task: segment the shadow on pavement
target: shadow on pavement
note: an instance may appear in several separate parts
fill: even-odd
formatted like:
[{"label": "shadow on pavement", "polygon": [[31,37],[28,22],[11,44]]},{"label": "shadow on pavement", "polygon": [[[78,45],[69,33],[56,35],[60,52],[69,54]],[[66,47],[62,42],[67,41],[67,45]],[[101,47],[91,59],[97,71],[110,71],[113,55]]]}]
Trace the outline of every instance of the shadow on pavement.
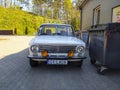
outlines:
[{"label": "shadow on pavement", "polygon": [[[87,58],[87,59],[83,61],[83,63],[82,67],[76,66],[75,64],[71,64],[71,63],[67,65],[48,65],[44,62],[45,63],[39,63],[38,67],[36,67],[32,68],[29,64],[29,59],[27,58],[28,52],[28,48],[25,49],[17,53],[9,55],[5,57],[0,60],[0,67],[4,68],[2,69],[7,68],[13,68],[13,66],[15,70],[15,68],[17,69],[22,68],[26,68],[30,70],[40,70],[38,71],[43,70],[48,70],[52,71],[51,70],[55,71],[72,70],[74,71],[79,70],[84,71],[84,67],[85,69],[93,69],[95,74],[96,72],[97,74],[96,69],[100,66],[96,65],[91,65],[90,61],[88,60],[90,59],[88,54],[88,50],[86,54]],[[110,76],[108,75],[120,74],[120,69],[111,69],[107,71],[106,75]],[[91,70],[89,70],[90,73]]]},{"label": "shadow on pavement", "polygon": [[12,69],[13,68],[17,70],[17,69],[22,68],[23,68],[23,70],[26,68],[30,70],[40,70],[38,71],[43,70],[50,70],[57,71],[55,70],[60,71],[62,70],[62,71],[67,69],[70,70],[72,69],[75,70],[73,69],[77,70],[81,70],[83,69],[78,66],[72,64],[64,65],[48,65],[44,62],[45,63],[39,63],[38,67],[32,68],[29,64],[29,59],[27,58],[28,52],[28,48],[24,49],[24,50],[14,54],[9,55],[5,57],[0,60],[0,65],[3,69],[6,68],[10,69],[11,68]]},{"label": "shadow on pavement", "polygon": [[[17,53],[9,55],[5,57],[0,60],[0,90],[59,90],[79,90],[81,87],[81,90],[87,90],[89,87],[89,90],[106,90],[106,89],[113,90],[119,90],[120,86],[119,81],[120,83],[120,70],[113,70],[107,71],[109,72],[104,75],[99,75],[96,71],[96,67],[90,64],[89,59],[88,57],[86,60],[84,60],[82,68],[78,67],[74,65],[61,66],[51,65],[42,64],[35,68],[31,68],[29,64],[29,59],[27,58],[28,52],[28,48],[26,48],[26,49]],[[99,86],[99,89],[98,88]]]}]

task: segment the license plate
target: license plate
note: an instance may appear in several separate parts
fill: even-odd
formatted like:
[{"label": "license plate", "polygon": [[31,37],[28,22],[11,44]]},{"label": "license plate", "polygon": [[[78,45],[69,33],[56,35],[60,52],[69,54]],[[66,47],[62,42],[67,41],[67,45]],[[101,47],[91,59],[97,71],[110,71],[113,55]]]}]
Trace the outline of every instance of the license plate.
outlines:
[{"label": "license plate", "polygon": [[66,60],[47,60],[47,64],[60,65],[67,65],[68,63],[68,61]]}]

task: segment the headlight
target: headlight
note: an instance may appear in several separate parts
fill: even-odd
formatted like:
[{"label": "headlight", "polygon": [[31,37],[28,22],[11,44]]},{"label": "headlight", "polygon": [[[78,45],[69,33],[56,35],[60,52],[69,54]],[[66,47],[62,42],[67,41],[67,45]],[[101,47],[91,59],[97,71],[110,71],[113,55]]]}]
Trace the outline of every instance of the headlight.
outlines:
[{"label": "headlight", "polygon": [[74,56],[74,52],[73,51],[69,51],[68,53],[68,57],[71,58]]},{"label": "headlight", "polygon": [[85,51],[85,50],[84,46],[78,46],[76,49],[77,52],[80,53],[84,53]]},{"label": "headlight", "polygon": [[43,57],[47,57],[48,56],[48,52],[46,50],[42,50],[44,51],[41,51],[41,56]]},{"label": "headlight", "polygon": [[39,52],[39,46],[35,45],[33,45],[31,46],[31,50],[34,54],[35,53]]}]

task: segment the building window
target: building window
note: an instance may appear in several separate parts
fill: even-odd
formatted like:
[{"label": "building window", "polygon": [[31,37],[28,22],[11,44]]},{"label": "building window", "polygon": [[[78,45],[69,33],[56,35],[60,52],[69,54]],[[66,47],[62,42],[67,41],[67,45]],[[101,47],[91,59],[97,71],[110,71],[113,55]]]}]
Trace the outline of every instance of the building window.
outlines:
[{"label": "building window", "polygon": [[120,5],[118,6],[113,8],[112,11],[112,22],[119,22],[120,24]]},{"label": "building window", "polygon": [[98,25],[100,22],[100,5],[98,6],[97,7],[93,9],[93,25]]}]

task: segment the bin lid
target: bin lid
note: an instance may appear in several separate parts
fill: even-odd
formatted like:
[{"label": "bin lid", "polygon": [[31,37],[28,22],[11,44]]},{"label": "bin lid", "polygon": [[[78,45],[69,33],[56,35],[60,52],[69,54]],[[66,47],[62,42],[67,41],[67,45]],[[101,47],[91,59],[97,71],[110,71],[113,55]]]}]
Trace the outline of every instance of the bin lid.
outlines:
[{"label": "bin lid", "polygon": [[94,31],[109,30],[107,31],[116,31],[120,32],[120,23],[109,23],[105,24],[102,24],[90,27],[92,28],[88,30],[89,32]]}]

